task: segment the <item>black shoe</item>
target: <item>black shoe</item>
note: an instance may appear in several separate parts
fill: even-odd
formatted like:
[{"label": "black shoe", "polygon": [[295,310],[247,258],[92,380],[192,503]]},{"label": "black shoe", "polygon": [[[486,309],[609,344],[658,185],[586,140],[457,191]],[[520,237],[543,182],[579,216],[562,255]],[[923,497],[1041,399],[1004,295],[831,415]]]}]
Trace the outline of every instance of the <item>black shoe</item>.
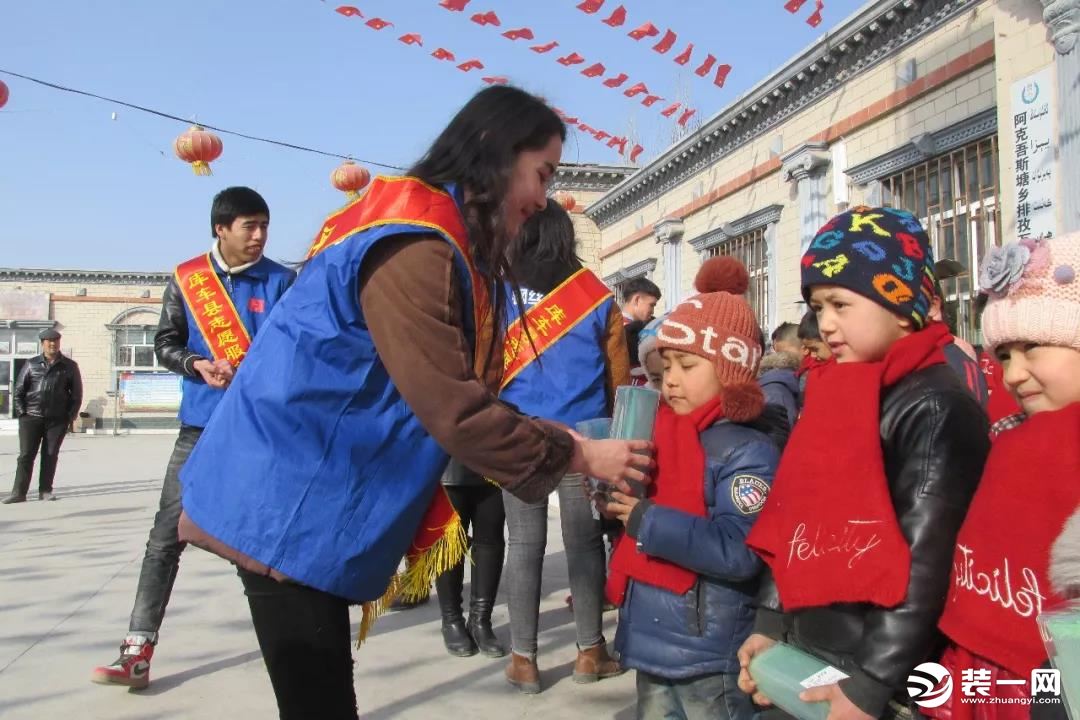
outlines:
[{"label": "black shoe", "polygon": [[500,643],[491,626],[491,616],[502,572],[504,548],[502,545],[490,545],[474,543],[472,547],[472,556],[475,564],[472,569],[470,610],[467,627],[480,652],[487,657],[496,658],[505,656],[507,652],[504,646]]},{"label": "black shoe", "polygon": [[468,657],[476,655],[479,650],[470,633],[463,617],[459,616],[458,618],[448,621],[444,619],[442,623],[442,632],[445,648],[450,655],[458,657]]},{"label": "black shoe", "polygon": [[2,500],[0,500],[0,504],[10,504],[26,502],[26,495],[17,495],[13,493],[7,497]]},{"label": "black shoe", "polygon": [[39,501],[53,501],[57,500],[56,496],[50,491],[48,492],[39,492]]},{"label": "black shoe", "polygon": [[492,629],[489,610],[486,616],[470,613],[470,617],[466,626],[469,634],[480,652],[485,656],[491,658],[498,658],[506,656],[507,652],[505,648],[500,642]]}]

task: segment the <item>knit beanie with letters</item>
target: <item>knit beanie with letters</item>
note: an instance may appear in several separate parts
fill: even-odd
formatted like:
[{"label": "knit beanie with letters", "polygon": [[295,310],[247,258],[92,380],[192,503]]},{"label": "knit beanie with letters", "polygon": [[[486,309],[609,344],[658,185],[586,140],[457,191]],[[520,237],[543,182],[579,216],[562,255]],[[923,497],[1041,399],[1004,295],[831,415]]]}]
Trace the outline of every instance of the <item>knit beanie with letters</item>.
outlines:
[{"label": "knit beanie with letters", "polygon": [[724,410],[726,418],[738,422],[752,420],[760,415],[765,402],[756,378],[762,351],[759,341],[760,331],[754,311],[742,295],[748,287],[748,274],[743,264],[733,258],[724,256],[705,261],[694,283],[699,294],[684,301],[668,314],[657,329],[657,350],[672,349],[703,357],[712,362],[723,387]]}]

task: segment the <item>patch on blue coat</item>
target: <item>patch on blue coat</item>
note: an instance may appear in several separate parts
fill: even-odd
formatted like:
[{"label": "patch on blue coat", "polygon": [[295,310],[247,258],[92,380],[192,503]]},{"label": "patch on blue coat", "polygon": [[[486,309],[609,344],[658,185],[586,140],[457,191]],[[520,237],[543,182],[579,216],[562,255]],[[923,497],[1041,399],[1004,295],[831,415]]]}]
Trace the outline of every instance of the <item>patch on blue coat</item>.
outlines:
[{"label": "patch on blue coat", "polygon": [[763,507],[767,499],[769,491],[769,485],[759,477],[744,474],[736,476],[732,481],[731,490],[732,501],[735,506],[742,514],[747,515],[758,513]]}]

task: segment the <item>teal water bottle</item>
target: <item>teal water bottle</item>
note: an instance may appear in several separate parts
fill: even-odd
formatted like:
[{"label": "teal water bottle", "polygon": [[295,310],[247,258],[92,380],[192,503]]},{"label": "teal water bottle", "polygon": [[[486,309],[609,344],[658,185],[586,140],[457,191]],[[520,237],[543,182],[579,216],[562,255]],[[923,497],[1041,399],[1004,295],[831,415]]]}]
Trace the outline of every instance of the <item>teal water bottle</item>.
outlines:
[{"label": "teal water bottle", "polygon": [[[611,438],[623,440],[652,440],[660,398],[660,393],[650,388],[631,386],[621,386],[617,388],[610,434]],[[644,497],[644,487],[639,483],[630,481],[635,497]]]},{"label": "teal water bottle", "polygon": [[751,662],[749,671],[760,692],[770,699],[774,705],[800,720],[826,720],[829,710],[829,703],[805,703],[798,696],[805,690],[835,683],[848,676],[822,660],[784,643],[777,644],[756,656]]}]

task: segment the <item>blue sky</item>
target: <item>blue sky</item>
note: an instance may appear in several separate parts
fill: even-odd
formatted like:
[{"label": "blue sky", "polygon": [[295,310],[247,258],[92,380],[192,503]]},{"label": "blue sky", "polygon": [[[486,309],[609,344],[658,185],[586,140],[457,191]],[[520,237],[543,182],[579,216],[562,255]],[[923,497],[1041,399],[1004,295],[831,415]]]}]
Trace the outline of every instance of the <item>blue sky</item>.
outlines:
[{"label": "blue sky", "polygon": [[[461,104],[482,87],[481,75],[504,75],[592,125],[620,135],[632,128],[646,150],[639,163],[659,153],[670,143],[675,122],[659,116],[663,102],[649,109],[579,72],[593,62],[603,62],[610,74],[625,72],[665,98],[688,99],[704,121],[858,8],[863,0],[826,0],[825,22],[815,30],[806,24],[813,0],[795,17],[784,11],[782,0],[609,0],[596,16],[575,9],[580,0],[472,0],[464,13],[450,13],[433,0],[196,0],[183,2],[53,0],[4,4],[1,68],[227,128],[398,166],[412,163]],[[209,246],[209,206],[213,194],[227,185],[248,184],[263,193],[271,207],[270,257],[299,259],[324,217],[344,199],[328,182],[338,160],[223,136],[224,150],[211,178],[199,177],[172,155],[171,141],[186,125],[0,75],[12,93],[0,116],[0,267],[163,270]],[[563,161],[619,163],[617,152],[578,132],[566,144]],[[636,42],[625,34],[647,20],[679,34],[675,49],[665,57],[650,50],[657,40]],[[734,67],[723,90],[691,72],[707,51]],[[439,46],[453,51],[459,62],[475,57],[485,62],[485,71],[466,74],[429,56]],[[345,2],[395,25],[379,32],[333,10]],[[627,8],[627,25],[615,30],[599,22],[619,3]],[[536,32],[536,42],[505,40],[499,32],[526,25]],[[483,27],[468,20],[473,13],[489,10],[499,14],[503,28]],[[568,69],[556,62],[559,51],[578,51],[589,63]],[[694,61],[684,69],[671,60],[690,41],[695,44]],[[561,47],[546,56],[530,52],[527,46],[557,39]],[[396,39],[404,33],[420,33],[425,47],[406,46]]]}]

